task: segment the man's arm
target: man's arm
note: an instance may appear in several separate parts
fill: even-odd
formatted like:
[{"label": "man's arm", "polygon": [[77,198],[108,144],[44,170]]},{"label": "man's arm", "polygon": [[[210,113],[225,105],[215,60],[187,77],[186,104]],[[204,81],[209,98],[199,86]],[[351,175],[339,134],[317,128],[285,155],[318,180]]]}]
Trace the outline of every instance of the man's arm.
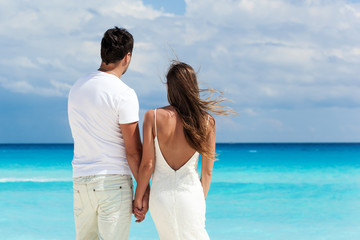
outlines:
[{"label": "man's arm", "polygon": [[132,173],[136,181],[138,181],[138,171],[141,159],[142,150],[142,146],[140,138],[138,122],[133,122],[135,123],[124,124],[120,124],[120,127],[124,141],[127,160]]},{"label": "man's arm", "polygon": [[139,179],[137,183],[137,186],[135,194],[134,205],[134,212],[135,216],[138,220],[135,222],[141,222],[145,216],[148,209],[149,193],[150,192],[149,183],[151,176],[154,170],[155,162],[154,137],[153,133],[154,117],[154,110],[150,110],[145,113],[143,127],[143,152],[142,157],[141,164],[139,168]]}]

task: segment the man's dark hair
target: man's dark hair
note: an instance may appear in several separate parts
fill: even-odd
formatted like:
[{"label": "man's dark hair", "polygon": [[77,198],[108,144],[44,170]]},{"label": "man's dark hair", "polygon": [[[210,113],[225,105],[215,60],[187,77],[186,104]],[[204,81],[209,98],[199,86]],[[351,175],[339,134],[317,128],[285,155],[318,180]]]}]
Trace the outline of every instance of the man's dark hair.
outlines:
[{"label": "man's dark hair", "polygon": [[101,42],[101,55],[102,61],[107,64],[114,63],[123,59],[126,54],[132,53],[134,41],[133,37],[127,30],[123,28],[119,28],[115,26],[114,28],[109,29],[105,32]]}]

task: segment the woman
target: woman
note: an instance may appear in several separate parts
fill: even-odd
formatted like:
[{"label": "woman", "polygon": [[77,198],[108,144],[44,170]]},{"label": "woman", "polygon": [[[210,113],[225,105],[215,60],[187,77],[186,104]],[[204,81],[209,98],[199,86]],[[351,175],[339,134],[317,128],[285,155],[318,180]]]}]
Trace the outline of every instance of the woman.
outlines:
[{"label": "woman", "polygon": [[[147,111],[144,118],[143,131],[143,151],[142,160],[138,175],[139,181],[136,190],[134,204],[135,217],[141,218],[142,200],[152,174],[154,173],[151,185],[149,209],[161,239],[210,239],[205,229],[205,200],[210,186],[215,155],[215,143],[216,127],[214,118],[209,114],[209,110],[219,114],[227,114],[231,111],[222,109],[218,104],[225,100],[221,98],[216,100],[201,99],[195,72],[191,66],[180,62],[174,62],[170,67],[167,76],[167,86],[169,106]],[[202,154],[201,175],[200,182],[197,170],[199,154]]]}]

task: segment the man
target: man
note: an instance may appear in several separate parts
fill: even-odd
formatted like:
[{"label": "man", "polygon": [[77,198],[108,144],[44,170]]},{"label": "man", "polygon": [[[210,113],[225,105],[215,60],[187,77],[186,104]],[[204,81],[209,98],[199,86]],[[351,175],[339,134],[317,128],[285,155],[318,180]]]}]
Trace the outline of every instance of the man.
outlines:
[{"label": "man", "polygon": [[[106,31],[101,42],[101,54],[102,62],[100,67],[97,71],[79,79],[70,90],[68,101],[68,116],[74,142],[74,157],[72,162],[73,168],[74,210],[77,239],[128,239],[132,211],[133,187],[132,174],[137,181],[142,148],[139,132],[138,122],[139,118],[139,103],[135,92],[119,79],[126,71],[130,63],[132,54],[134,40],[131,34],[125,29],[115,27]],[[144,218],[148,204],[148,195],[143,199],[145,206],[143,213]]]}]

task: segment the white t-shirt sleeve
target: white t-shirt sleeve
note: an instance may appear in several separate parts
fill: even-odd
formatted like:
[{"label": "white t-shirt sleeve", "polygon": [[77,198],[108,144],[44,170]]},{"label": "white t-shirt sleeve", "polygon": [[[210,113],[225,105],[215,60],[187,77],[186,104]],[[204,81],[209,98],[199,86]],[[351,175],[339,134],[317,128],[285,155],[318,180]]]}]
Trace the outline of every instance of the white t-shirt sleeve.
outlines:
[{"label": "white t-shirt sleeve", "polygon": [[134,90],[130,89],[128,95],[124,98],[122,100],[118,108],[119,120],[119,124],[124,124],[131,123],[139,121],[139,104],[137,96]]}]

